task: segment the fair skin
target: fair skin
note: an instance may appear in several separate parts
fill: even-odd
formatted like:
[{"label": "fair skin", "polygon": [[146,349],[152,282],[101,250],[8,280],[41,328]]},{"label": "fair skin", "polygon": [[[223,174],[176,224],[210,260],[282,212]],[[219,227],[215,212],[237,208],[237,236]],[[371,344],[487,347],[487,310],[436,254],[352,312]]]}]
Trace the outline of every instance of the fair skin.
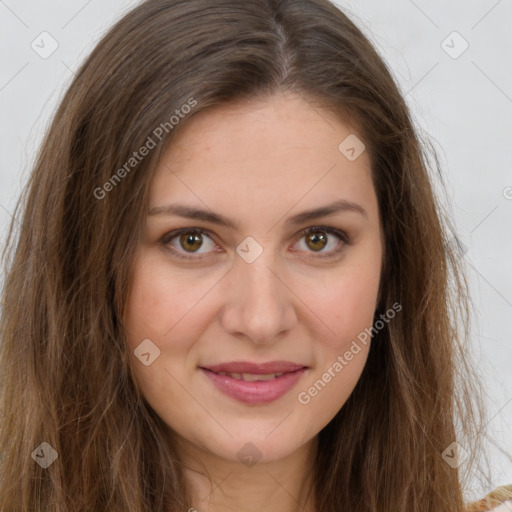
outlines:
[{"label": "fair skin", "polygon": [[[340,143],[355,131],[326,111],[314,108],[299,95],[280,93],[263,100],[219,106],[192,116],[176,135],[160,162],[150,188],[149,210],[171,204],[185,205],[219,214],[238,224],[235,229],[204,220],[179,217],[165,212],[149,215],[137,259],[125,317],[134,377],[147,401],[180,441],[179,450],[194,497],[190,506],[201,512],[260,511],[274,512],[315,511],[311,503],[304,506],[302,492],[315,456],[317,436],[342,407],[353,390],[364,368],[369,348],[369,342],[337,373],[331,369],[363,330],[371,327],[378,297],[383,247],[377,200],[370,173],[370,160],[366,151],[352,162],[337,149]],[[263,404],[245,403],[222,392],[200,367],[232,361],[268,362],[278,360],[292,361],[307,367],[293,388],[275,400]],[[330,204],[343,198],[365,210],[347,209],[298,224],[287,224],[288,219],[299,213]],[[147,367],[134,354],[135,348],[147,338],[159,348],[161,354]],[[263,252],[250,263],[235,251],[247,237],[253,237]],[[307,392],[331,367],[330,378],[321,391],[310,393],[307,404],[298,400],[299,393]],[[302,233],[307,227],[328,226],[347,233],[349,244],[334,233],[318,229],[309,235]],[[202,228],[207,234],[180,236],[162,237],[180,228]],[[249,442],[249,454],[259,458],[252,466],[240,460],[238,453]]]}]

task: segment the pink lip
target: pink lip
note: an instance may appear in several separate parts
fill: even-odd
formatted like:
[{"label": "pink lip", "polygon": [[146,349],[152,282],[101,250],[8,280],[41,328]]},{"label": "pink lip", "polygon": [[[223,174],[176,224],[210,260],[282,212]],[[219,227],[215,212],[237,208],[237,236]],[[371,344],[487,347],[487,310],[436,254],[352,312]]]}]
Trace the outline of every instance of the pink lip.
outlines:
[{"label": "pink lip", "polygon": [[[225,394],[242,402],[252,404],[262,404],[269,403],[278,399],[292,389],[297,383],[305,372],[306,368],[302,366],[294,371],[288,372],[279,377],[266,381],[246,381],[238,379],[225,375],[220,375],[206,368],[201,368],[202,372],[215,384],[217,388]],[[229,372],[232,373],[255,373],[253,372],[245,371],[243,372]],[[272,371],[266,373],[281,373]]]},{"label": "pink lip", "polygon": [[245,361],[235,361],[231,362],[208,366],[203,368],[214,372],[237,373],[249,373],[257,375],[276,373],[294,372],[305,367],[305,365],[295,363],[288,361],[273,361],[259,364]]}]

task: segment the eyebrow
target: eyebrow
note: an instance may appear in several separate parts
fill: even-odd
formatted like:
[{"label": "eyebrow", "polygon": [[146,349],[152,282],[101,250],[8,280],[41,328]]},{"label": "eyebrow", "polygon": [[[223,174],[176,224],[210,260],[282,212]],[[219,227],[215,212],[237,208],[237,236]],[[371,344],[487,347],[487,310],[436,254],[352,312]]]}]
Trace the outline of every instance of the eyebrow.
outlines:
[{"label": "eyebrow", "polygon": [[[155,207],[150,210],[148,215],[150,216],[163,214],[204,221],[212,223],[236,230],[238,229],[238,223],[221,215],[208,210],[200,209],[183,205],[171,204],[169,205]],[[325,217],[340,212],[356,212],[368,219],[368,213],[363,207],[356,203],[343,199],[333,203],[299,213],[287,219],[286,224],[291,226],[295,226],[318,218]]]}]

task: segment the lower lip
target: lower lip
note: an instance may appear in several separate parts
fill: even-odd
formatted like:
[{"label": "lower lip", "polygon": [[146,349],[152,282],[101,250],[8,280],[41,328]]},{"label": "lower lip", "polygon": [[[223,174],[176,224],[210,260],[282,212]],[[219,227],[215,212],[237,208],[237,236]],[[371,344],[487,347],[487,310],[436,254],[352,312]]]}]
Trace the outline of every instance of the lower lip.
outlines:
[{"label": "lower lip", "polygon": [[292,372],[286,373],[271,380],[263,381],[245,381],[240,379],[236,379],[225,375],[220,375],[208,370],[201,368],[203,372],[217,387],[221,391],[227,395],[240,401],[245,403],[256,404],[262,404],[269,403],[278,399],[292,389],[297,383],[305,372],[306,368]]}]

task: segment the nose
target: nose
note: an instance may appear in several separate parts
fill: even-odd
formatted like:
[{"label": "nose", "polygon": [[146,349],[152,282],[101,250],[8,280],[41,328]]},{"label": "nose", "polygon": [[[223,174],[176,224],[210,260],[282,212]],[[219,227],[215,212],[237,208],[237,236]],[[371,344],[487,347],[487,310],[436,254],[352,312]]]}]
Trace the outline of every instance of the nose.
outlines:
[{"label": "nose", "polygon": [[239,338],[248,338],[255,344],[261,345],[274,343],[278,336],[293,328],[297,321],[296,307],[298,300],[292,291],[281,267],[277,266],[269,250],[265,250],[254,262],[249,263],[240,257],[235,258],[234,267],[226,277],[227,281],[224,285],[222,295],[224,297],[220,315],[221,324],[224,330],[230,334]]}]

